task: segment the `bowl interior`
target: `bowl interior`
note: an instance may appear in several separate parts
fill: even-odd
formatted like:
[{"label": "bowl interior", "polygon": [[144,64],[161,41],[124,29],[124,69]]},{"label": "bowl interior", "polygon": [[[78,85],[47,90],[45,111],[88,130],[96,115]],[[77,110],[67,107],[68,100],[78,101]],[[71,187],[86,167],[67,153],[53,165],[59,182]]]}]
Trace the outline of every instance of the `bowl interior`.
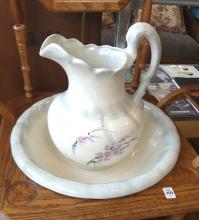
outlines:
[{"label": "bowl interior", "polygon": [[40,108],[35,108],[31,113],[31,117],[29,117],[28,112],[25,116],[26,120],[21,125],[21,131],[20,140],[23,150],[34,163],[41,168],[55,176],[65,179],[83,183],[109,183],[122,181],[135,178],[148,173],[152,171],[157,165],[161,165],[162,161],[171,154],[172,149],[172,145],[176,143],[176,137],[172,130],[170,130],[171,123],[168,119],[164,123],[158,114],[163,114],[159,110],[157,114],[153,114],[152,110],[149,105],[145,105],[142,137],[140,139],[133,153],[116,165],[103,171],[89,171],[81,169],[72,162],[61,155],[52,142],[48,132],[47,123],[47,113],[49,102],[48,102]]}]

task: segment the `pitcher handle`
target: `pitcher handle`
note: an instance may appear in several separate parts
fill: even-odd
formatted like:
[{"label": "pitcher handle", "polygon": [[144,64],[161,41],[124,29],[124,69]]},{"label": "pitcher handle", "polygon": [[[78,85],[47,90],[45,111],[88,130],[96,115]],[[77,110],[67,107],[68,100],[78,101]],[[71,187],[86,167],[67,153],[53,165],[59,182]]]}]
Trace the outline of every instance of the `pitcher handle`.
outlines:
[{"label": "pitcher handle", "polygon": [[140,83],[140,84],[133,96],[134,101],[139,103],[142,99],[145,93],[146,87],[149,85],[150,81],[154,74],[157,68],[160,61],[161,53],[161,45],[159,37],[157,33],[153,27],[147,23],[139,22],[130,27],[127,33],[126,37],[127,43],[127,47],[125,51],[128,57],[129,62],[128,63],[129,66],[132,66],[134,61],[137,54],[138,46],[140,42],[142,39],[146,39],[149,43],[151,48],[151,60],[150,65],[148,69],[145,73],[141,74]]}]

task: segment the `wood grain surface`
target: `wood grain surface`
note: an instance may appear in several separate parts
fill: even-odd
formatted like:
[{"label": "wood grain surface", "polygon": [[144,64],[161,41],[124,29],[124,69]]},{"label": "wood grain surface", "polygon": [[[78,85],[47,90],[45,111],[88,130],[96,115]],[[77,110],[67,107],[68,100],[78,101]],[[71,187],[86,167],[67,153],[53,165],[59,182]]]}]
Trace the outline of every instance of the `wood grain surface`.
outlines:
[{"label": "wood grain surface", "polygon": [[79,11],[84,12],[99,11],[97,12],[106,11],[120,11],[127,5],[130,0],[39,0],[40,3],[48,10],[54,12],[61,12],[59,11],[66,12],[75,12]]},{"label": "wood grain surface", "polygon": [[0,115],[7,119],[8,120],[13,123],[15,123],[15,115],[13,111],[11,110],[13,109],[11,109],[6,105],[2,103],[0,103]]},{"label": "wood grain surface", "polygon": [[[161,216],[176,215],[199,210],[199,170],[192,167],[192,160],[196,157],[196,153],[192,148],[185,138],[181,134],[181,152],[177,164],[170,174],[157,184],[139,193],[133,195],[115,199],[101,200],[94,200],[73,198],[61,195],[44,188],[29,180],[17,167],[12,157],[11,153],[9,140],[12,127],[12,123],[5,118],[2,123],[0,143],[0,210],[14,220],[41,220],[68,219],[73,220],[84,219],[106,219],[115,220],[136,219],[140,219]],[[40,99],[46,96],[46,94],[38,95],[31,100],[24,97],[19,97],[13,100],[9,101],[8,105],[15,113],[17,117],[28,107]],[[167,200],[162,191],[162,187],[172,186],[177,196],[177,199]]]}]

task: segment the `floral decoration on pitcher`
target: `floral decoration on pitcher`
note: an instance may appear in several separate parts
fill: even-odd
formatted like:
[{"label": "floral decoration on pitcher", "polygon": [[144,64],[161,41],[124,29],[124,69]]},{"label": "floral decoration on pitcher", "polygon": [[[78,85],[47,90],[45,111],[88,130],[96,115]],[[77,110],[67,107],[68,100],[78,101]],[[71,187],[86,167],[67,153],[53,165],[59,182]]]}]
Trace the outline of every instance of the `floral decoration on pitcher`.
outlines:
[{"label": "floral decoration on pitcher", "polygon": [[[131,135],[127,135],[116,141],[112,141],[112,143],[108,145],[109,144],[106,144],[103,151],[96,153],[94,158],[87,162],[87,165],[91,164],[95,165],[97,163],[109,160],[110,159],[114,156],[119,155],[121,155],[124,151],[131,143],[132,142],[138,138],[139,137],[129,136]],[[79,136],[75,142],[72,146],[73,147],[73,151],[75,154],[75,151],[78,146],[86,144],[90,142],[95,142],[96,140],[97,139],[102,138],[99,132],[102,131],[106,132],[110,134],[114,132],[112,132],[106,129],[96,129],[95,131],[89,132],[87,136]]]},{"label": "floral decoration on pitcher", "polygon": [[137,139],[137,137],[127,136],[124,137],[119,140],[120,141],[115,142],[110,145],[106,145],[104,149],[104,151],[96,153],[94,158],[87,163],[87,165],[91,164],[95,165],[97,163],[105,161],[110,159],[115,155],[121,155],[124,151],[130,144],[133,141]]},{"label": "floral decoration on pitcher", "polygon": [[74,154],[75,152],[75,151],[77,147],[90,142],[95,142],[96,139],[102,138],[102,134],[99,132],[104,132],[108,134],[112,134],[111,133],[109,130],[102,128],[98,128],[100,129],[96,129],[90,132],[89,132],[87,136],[79,136],[76,140],[74,144],[72,145],[73,151]]}]

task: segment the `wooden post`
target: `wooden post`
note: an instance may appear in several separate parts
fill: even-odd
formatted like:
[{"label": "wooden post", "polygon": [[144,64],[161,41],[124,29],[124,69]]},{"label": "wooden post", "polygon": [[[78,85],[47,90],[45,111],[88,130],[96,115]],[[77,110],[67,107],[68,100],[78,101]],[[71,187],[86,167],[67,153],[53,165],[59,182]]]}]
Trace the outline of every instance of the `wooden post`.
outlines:
[{"label": "wooden post", "polygon": [[20,24],[24,23],[23,9],[22,5],[22,1],[20,0],[11,0],[9,1],[10,5],[11,16],[13,24]]},{"label": "wooden post", "polygon": [[13,26],[15,34],[16,40],[16,41],[19,53],[21,63],[21,67],[23,74],[24,85],[25,95],[27,98],[31,98],[33,97],[32,88],[30,77],[30,70],[28,58],[27,46],[26,29],[25,25],[21,24],[17,24]]},{"label": "wooden post", "polygon": [[[135,66],[133,77],[132,85],[133,89],[137,89],[139,85],[139,82],[141,71],[146,65],[148,56],[149,56],[150,51],[149,49],[149,45],[147,41],[145,40],[143,40],[140,44],[137,55]],[[144,22],[150,23],[151,14],[152,6],[152,0],[144,0],[142,13],[141,17],[141,21]]]}]

